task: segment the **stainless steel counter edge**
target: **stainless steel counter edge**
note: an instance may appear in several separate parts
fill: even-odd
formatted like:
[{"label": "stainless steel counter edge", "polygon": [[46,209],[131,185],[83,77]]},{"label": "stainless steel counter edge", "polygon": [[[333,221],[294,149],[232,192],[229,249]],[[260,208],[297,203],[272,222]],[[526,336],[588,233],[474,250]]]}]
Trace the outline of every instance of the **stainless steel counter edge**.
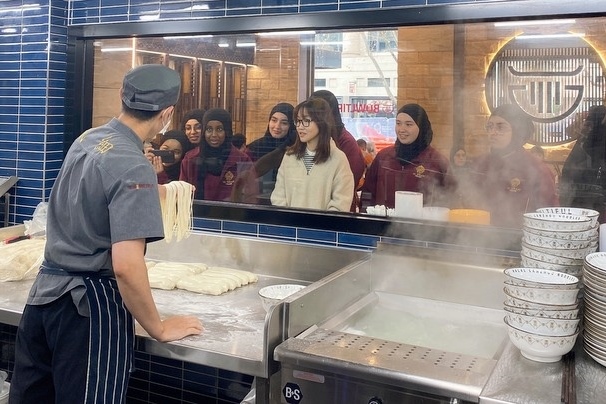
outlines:
[{"label": "stainless steel counter edge", "polygon": [[[534,362],[523,357],[520,352],[513,344],[509,342],[488,380],[480,396],[480,404],[546,404],[559,403],[561,398],[561,390],[563,362],[547,363]],[[583,349],[582,335],[579,335],[575,347],[575,356],[577,404],[592,404],[603,403],[606,399],[606,369],[591,358]]]}]

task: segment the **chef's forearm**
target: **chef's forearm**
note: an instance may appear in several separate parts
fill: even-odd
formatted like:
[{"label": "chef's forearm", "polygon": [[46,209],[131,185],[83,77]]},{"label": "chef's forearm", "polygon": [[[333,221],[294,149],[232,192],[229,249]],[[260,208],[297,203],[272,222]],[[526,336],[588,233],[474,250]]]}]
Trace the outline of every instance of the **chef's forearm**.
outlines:
[{"label": "chef's forearm", "polygon": [[117,243],[112,246],[112,260],[117,283],[125,305],[131,314],[148,333],[153,338],[161,340],[163,332],[163,325],[152,296],[148,278],[144,258],[144,248],[145,244],[144,240],[130,240]]}]

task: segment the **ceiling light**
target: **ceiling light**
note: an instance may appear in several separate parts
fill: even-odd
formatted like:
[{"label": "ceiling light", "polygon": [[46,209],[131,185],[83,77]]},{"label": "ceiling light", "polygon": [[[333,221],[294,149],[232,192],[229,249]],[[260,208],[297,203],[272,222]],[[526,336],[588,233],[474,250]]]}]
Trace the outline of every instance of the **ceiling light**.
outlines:
[{"label": "ceiling light", "polygon": [[220,43],[219,42],[218,47],[223,48],[227,48],[229,47],[229,43]]},{"label": "ceiling light", "polygon": [[133,48],[129,47],[118,47],[114,48],[102,48],[101,51],[104,52],[120,52],[133,51]]},{"label": "ceiling light", "polygon": [[256,43],[254,42],[237,42],[236,45],[236,47],[255,47],[256,45]]},{"label": "ceiling light", "polygon": [[312,35],[316,33],[315,31],[286,31],[284,32],[266,32],[258,33],[257,35],[266,37],[277,36],[293,36],[308,35]]},{"label": "ceiling light", "polygon": [[583,33],[564,33],[562,34],[540,34],[532,35],[523,34],[516,37],[516,39],[549,39],[568,38],[577,37],[581,38],[585,36],[585,34]]},{"label": "ceiling light", "polygon": [[302,46],[312,46],[319,45],[317,46],[326,45],[337,45],[341,46],[345,43],[342,41],[301,41],[300,44]]},{"label": "ceiling light", "polygon": [[210,38],[214,37],[212,36],[214,35],[185,35],[183,36],[164,36],[163,39],[168,40],[191,39]]},{"label": "ceiling light", "polygon": [[577,21],[573,19],[561,19],[559,20],[537,20],[515,21],[510,21],[498,22],[494,23],[494,27],[514,27],[536,25],[554,25],[573,24]]}]

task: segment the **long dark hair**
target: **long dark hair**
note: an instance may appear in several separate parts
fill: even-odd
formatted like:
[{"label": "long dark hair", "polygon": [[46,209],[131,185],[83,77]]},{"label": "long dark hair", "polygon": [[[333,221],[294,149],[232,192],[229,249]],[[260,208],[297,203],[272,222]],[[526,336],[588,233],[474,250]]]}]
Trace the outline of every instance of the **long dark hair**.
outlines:
[{"label": "long dark hair", "polygon": [[327,90],[317,90],[311,94],[310,98],[321,98],[325,100],[329,104],[335,124],[337,129],[336,134],[334,138],[336,142],[336,139],[340,136],[344,126],[339,108],[339,104],[338,100],[335,95],[331,92]]},{"label": "long dark hair", "polygon": [[[331,140],[335,135],[337,130],[330,106],[323,98],[315,97],[302,102],[296,106],[293,113],[293,117],[295,122],[305,113],[318,126],[319,132],[318,139],[319,137],[318,145],[314,159],[314,163],[321,163],[327,161],[330,156],[330,144]],[[287,149],[287,154],[295,154],[298,159],[302,159],[305,154],[306,144],[301,141],[299,136],[297,136],[294,144]]]}]

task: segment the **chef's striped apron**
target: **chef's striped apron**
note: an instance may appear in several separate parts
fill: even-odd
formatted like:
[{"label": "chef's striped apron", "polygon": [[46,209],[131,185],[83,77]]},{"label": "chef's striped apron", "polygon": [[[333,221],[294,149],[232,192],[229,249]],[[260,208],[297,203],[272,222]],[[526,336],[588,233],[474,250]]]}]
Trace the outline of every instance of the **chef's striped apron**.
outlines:
[{"label": "chef's striped apron", "polygon": [[129,375],[133,368],[133,358],[135,334],[133,317],[124,305],[115,279],[111,273],[75,272],[68,272],[58,268],[52,268],[44,265],[40,268],[42,273],[66,276],[81,276],[84,282],[90,310],[89,345],[87,383],[84,404],[95,404],[120,403],[125,401]]}]

